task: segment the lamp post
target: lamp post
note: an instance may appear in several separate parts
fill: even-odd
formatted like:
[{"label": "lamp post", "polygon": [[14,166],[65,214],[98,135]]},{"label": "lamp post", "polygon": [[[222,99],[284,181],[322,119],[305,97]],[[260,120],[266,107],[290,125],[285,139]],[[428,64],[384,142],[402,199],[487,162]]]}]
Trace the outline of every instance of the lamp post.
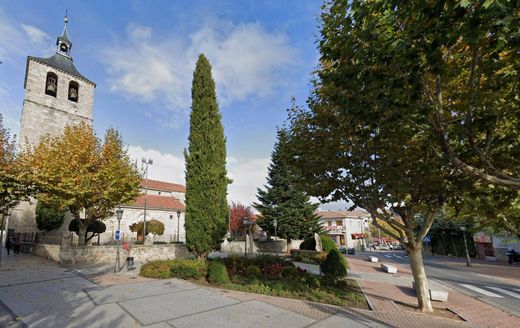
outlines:
[{"label": "lamp post", "polygon": [[466,237],[465,233],[466,229],[465,225],[461,225],[460,228],[460,229],[463,233],[463,238],[465,250],[466,256],[466,266],[469,267],[471,266],[471,262],[468,249],[467,246]]},{"label": "lamp post", "polygon": [[2,256],[4,245],[4,234],[6,234],[6,230],[8,229],[5,229],[6,222],[9,215],[9,212],[7,207],[6,206],[2,214],[2,220],[0,228],[1,235],[0,238],[0,266],[2,262]]},{"label": "lamp post", "polygon": [[275,219],[273,220],[273,224],[275,231],[275,237],[277,240],[277,219]]},{"label": "lamp post", "polygon": [[179,208],[177,211],[178,224],[177,229],[177,242],[179,242],[179,235],[180,237],[179,233],[180,225],[180,220],[181,212]]},{"label": "lamp post", "polygon": [[143,242],[145,241],[146,237],[146,225],[147,205],[147,195],[148,169],[148,165],[154,164],[152,159],[147,159],[143,157],[142,159],[142,163],[145,164],[145,187],[144,206],[144,212],[143,231]]},{"label": "lamp post", "polygon": [[120,272],[120,241],[121,237],[120,226],[120,222],[122,218],[123,214],[123,210],[119,207],[116,211],[117,223],[118,221],[117,230],[116,236],[117,246],[116,261],[116,265],[114,271],[115,272]]}]

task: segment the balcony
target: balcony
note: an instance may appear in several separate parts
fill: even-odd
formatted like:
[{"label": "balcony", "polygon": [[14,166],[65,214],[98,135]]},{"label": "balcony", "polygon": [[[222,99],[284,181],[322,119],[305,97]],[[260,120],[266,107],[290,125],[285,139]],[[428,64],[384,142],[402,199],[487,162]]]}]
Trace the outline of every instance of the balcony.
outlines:
[{"label": "balcony", "polygon": [[340,226],[323,226],[323,228],[327,233],[332,234],[342,234],[346,232],[346,227]]}]

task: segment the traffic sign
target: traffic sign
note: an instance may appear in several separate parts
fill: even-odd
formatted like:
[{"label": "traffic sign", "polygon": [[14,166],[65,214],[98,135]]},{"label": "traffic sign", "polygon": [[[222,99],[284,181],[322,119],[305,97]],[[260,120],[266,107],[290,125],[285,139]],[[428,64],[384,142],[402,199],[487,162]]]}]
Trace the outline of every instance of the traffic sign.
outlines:
[{"label": "traffic sign", "polygon": [[431,241],[431,237],[429,236],[425,236],[423,240],[425,243],[430,243]]},{"label": "traffic sign", "polygon": [[115,233],[115,240],[118,241],[122,238],[121,237],[120,230],[116,230]]}]

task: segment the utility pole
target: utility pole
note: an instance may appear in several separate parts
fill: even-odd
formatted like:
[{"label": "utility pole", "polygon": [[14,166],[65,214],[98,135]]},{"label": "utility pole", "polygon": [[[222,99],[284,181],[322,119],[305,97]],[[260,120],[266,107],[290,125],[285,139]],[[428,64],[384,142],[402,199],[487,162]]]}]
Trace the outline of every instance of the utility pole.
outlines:
[{"label": "utility pole", "polygon": [[471,262],[467,245],[466,236],[465,234],[466,228],[464,225],[461,225],[460,228],[463,233],[463,238],[465,250],[466,256],[466,266],[469,267],[471,266]]}]

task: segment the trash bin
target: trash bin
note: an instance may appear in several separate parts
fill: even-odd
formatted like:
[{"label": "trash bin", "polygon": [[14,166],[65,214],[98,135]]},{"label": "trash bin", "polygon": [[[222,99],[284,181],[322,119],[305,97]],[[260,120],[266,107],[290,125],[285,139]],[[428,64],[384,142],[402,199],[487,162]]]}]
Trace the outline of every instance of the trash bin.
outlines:
[{"label": "trash bin", "polygon": [[127,257],[126,260],[127,262],[127,266],[128,268],[133,266],[134,264],[134,257]]},{"label": "trash bin", "polygon": [[348,254],[351,255],[355,255],[355,248],[349,248],[348,250]]}]

